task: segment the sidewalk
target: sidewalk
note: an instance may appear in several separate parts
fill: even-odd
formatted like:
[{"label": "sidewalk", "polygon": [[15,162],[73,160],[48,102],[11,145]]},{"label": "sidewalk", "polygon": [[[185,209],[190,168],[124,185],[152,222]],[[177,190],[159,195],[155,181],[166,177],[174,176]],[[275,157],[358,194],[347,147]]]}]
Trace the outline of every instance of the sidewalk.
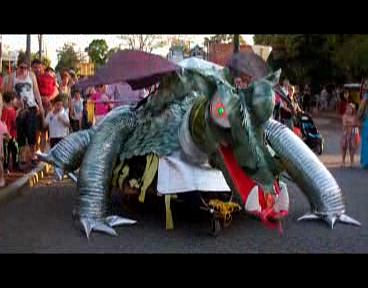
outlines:
[{"label": "sidewalk", "polygon": [[47,164],[43,162],[41,162],[37,165],[38,166],[27,173],[12,173],[5,175],[6,185],[5,187],[0,188],[0,202],[5,201],[11,198],[19,195],[25,190],[24,188],[32,187],[42,179],[45,175],[51,168],[51,165]]}]

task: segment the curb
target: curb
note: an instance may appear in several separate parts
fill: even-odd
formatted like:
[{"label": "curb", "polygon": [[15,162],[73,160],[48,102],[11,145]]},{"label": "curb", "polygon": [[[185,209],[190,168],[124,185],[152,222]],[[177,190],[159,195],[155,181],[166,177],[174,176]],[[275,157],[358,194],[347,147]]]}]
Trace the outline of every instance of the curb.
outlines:
[{"label": "curb", "polygon": [[39,180],[43,178],[45,173],[46,173],[50,170],[51,166],[52,165],[42,162],[37,165],[38,166],[23,176],[19,179],[13,182],[9,185],[4,188],[0,189],[0,202],[2,202],[14,197],[22,195],[22,193],[26,187],[27,188],[32,187],[39,182]]}]

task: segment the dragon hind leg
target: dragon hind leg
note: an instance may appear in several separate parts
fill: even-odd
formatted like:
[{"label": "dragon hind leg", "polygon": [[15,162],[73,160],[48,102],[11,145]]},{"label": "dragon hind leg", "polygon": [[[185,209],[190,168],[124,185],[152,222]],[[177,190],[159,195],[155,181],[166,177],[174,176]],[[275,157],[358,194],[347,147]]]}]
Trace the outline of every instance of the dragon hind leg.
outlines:
[{"label": "dragon hind leg", "polygon": [[298,221],[309,220],[319,220],[319,219],[323,220],[333,229],[335,224],[338,222],[349,224],[357,226],[361,226],[361,223],[356,220],[345,214],[342,214],[338,216],[334,215],[320,215],[316,213],[308,213],[304,215],[297,219]]},{"label": "dragon hind leg", "polygon": [[102,219],[98,220],[90,218],[79,218],[78,223],[79,221],[80,227],[85,233],[88,239],[92,231],[96,231],[100,232],[105,233],[111,236],[117,236],[117,234],[113,227],[126,224],[135,224],[136,222],[137,221],[117,216],[109,216]]}]

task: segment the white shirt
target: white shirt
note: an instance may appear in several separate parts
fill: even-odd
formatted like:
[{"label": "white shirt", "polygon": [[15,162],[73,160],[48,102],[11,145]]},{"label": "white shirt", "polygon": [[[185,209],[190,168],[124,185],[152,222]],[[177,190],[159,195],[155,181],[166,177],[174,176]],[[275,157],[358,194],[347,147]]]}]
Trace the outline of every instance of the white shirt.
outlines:
[{"label": "white shirt", "polygon": [[66,120],[69,124],[69,117],[67,111],[63,108],[62,108],[59,113],[54,114],[54,112],[52,111],[48,113],[45,119],[45,123],[47,123],[49,127],[49,130],[50,138],[62,138],[68,135],[69,133],[69,127],[67,126],[57,118],[60,116],[65,122]]},{"label": "white shirt", "polygon": [[74,120],[80,120],[82,116],[83,108],[83,99],[81,99],[78,101],[75,99],[73,99],[72,102],[72,108],[74,112],[74,115],[70,117]]}]

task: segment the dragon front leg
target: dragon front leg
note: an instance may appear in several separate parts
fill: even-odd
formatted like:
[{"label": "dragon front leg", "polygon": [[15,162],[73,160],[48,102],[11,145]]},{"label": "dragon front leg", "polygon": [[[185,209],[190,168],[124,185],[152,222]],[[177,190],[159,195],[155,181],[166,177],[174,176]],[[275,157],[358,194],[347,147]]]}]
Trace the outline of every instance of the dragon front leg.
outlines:
[{"label": "dragon front leg", "polygon": [[108,216],[111,201],[110,186],[113,170],[123,143],[135,127],[135,120],[134,113],[129,111],[126,113],[122,113],[112,121],[105,122],[95,134],[90,143],[85,154],[80,168],[80,172],[77,185],[79,192],[79,196],[76,201],[73,216],[76,221],[85,232],[88,238],[92,231],[99,231],[114,236],[118,235],[112,227],[117,225],[126,224],[134,224],[135,221],[116,216]]},{"label": "dragon front leg", "polygon": [[266,137],[272,148],[280,158],[281,163],[293,180],[305,194],[311,206],[311,211],[297,220],[323,219],[332,229],[337,221],[358,226],[362,225],[359,222],[345,214],[345,206],[341,190],[335,179],[314,153],[310,150],[308,146],[287,127],[274,120],[269,120],[265,126]]},{"label": "dragon front leg", "polygon": [[126,111],[130,110],[130,106],[119,106],[111,111],[101,122],[90,129],[75,132],[67,136],[48,152],[49,153],[36,152],[38,159],[53,165],[58,179],[61,180],[66,172],[73,181],[77,182],[77,177],[72,173],[77,169],[78,169],[82,161],[84,155],[91,140],[95,133],[101,129],[106,123],[116,123],[118,117]]},{"label": "dragon front leg", "polygon": [[64,175],[64,171],[72,171],[76,170],[79,166],[82,160],[84,154],[90,142],[92,136],[94,135],[95,131],[91,129],[88,129],[70,134],[61,141],[47,153],[36,152],[36,154],[40,160],[51,164],[55,167],[55,171],[60,181]]}]

